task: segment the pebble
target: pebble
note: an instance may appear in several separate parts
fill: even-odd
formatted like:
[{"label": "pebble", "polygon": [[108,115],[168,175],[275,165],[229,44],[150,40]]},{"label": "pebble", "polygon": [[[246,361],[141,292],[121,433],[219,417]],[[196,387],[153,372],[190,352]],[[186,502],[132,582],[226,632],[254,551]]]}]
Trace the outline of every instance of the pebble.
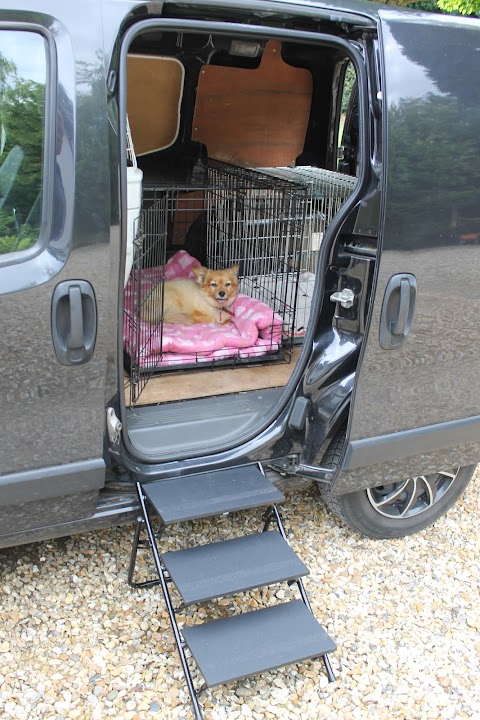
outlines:
[{"label": "pebble", "polygon": [[[307,661],[253,678],[208,690],[199,697],[206,720],[408,720],[470,720],[480,717],[480,640],[479,580],[480,576],[480,486],[478,472],[461,501],[432,527],[404,539],[376,541],[361,537],[328,515],[311,483],[297,490],[288,490],[282,510],[290,543],[311,572],[304,581],[313,612],[339,647],[329,656],[337,681],[328,684],[322,660]],[[1,550],[0,619],[0,717],[22,720],[188,720],[194,716],[159,586],[135,591],[126,584],[133,529],[132,525],[68,538]],[[198,521],[165,533],[163,550],[174,550],[194,539],[198,544],[261,529],[260,512],[251,511],[218,519]],[[297,589],[275,585],[270,594],[264,589],[247,593],[245,599],[235,596],[182,611],[182,623],[191,624],[294,598]],[[202,679],[192,663],[195,684],[200,687]],[[141,558],[146,573],[150,565]]]}]

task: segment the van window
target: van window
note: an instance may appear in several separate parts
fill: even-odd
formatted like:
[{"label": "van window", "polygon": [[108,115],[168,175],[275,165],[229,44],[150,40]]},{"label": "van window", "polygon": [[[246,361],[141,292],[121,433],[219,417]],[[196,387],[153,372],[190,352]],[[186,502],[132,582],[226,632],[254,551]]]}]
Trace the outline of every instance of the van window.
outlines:
[{"label": "van window", "polygon": [[41,220],[46,92],[47,63],[45,41],[41,34],[29,31],[0,30],[0,255],[25,250],[32,247],[38,240]]}]

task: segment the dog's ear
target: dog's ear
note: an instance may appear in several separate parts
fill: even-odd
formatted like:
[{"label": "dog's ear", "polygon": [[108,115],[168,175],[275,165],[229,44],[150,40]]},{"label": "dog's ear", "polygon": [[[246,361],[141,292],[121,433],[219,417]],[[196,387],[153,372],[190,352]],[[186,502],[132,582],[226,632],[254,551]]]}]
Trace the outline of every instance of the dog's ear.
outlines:
[{"label": "dog's ear", "polygon": [[238,280],[239,272],[239,264],[234,264],[236,265],[231,266],[230,270],[234,273],[236,279]]},{"label": "dog's ear", "polygon": [[196,267],[192,268],[192,271],[195,276],[196,280],[196,281],[199,285],[203,285],[205,281],[207,270],[205,267],[201,266],[200,267]]}]

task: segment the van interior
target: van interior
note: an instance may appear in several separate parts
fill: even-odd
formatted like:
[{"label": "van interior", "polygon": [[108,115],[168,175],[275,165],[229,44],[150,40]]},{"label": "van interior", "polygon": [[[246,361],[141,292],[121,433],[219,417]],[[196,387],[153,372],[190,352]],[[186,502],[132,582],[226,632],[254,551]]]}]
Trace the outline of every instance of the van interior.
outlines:
[{"label": "van interior", "polygon": [[[127,250],[125,267],[123,329],[125,403],[129,439],[137,455],[151,459],[174,458],[224,449],[241,443],[277,412],[288,392],[295,369],[306,364],[312,341],[312,322],[327,329],[340,320],[361,333],[368,305],[354,306],[330,300],[332,294],[355,283],[365,292],[371,282],[375,252],[375,239],[352,233],[352,224],[333,222],[353,204],[362,160],[359,156],[358,92],[354,65],[342,46],[255,39],[150,30],[135,37],[127,54]],[[191,324],[163,322],[164,282],[179,278],[195,278],[194,269],[200,266],[215,270],[234,267],[239,277],[239,291],[227,322]],[[146,303],[154,303],[158,315],[146,316]]]}]

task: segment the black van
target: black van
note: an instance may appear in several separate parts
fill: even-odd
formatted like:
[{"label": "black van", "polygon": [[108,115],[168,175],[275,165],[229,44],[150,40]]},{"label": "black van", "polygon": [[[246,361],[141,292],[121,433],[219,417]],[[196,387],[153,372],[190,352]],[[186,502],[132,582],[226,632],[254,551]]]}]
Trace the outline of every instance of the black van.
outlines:
[{"label": "black van", "polygon": [[[0,546],[4,547],[132,521],[139,510],[134,486],[257,464],[268,478],[314,479],[327,505],[354,530],[378,538],[401,536],[422,529],[443,514],[463,492],[480,457],[480,394],[478,374],[480,249],[476,238],[480,221],[480,21],[410,12],[358,1],[331,3],[290,0],[195,0],[183,1],[89,0],[77,4],[53,0],[3,1],[0,13],[0,155],[0,291],[1,345]],[[162,320],[147,322],[141,308],[154,295],[161,307],[165,282],[201,266],[213,269],[238,266],[240,289],[228,323],[182,327]]]}]

